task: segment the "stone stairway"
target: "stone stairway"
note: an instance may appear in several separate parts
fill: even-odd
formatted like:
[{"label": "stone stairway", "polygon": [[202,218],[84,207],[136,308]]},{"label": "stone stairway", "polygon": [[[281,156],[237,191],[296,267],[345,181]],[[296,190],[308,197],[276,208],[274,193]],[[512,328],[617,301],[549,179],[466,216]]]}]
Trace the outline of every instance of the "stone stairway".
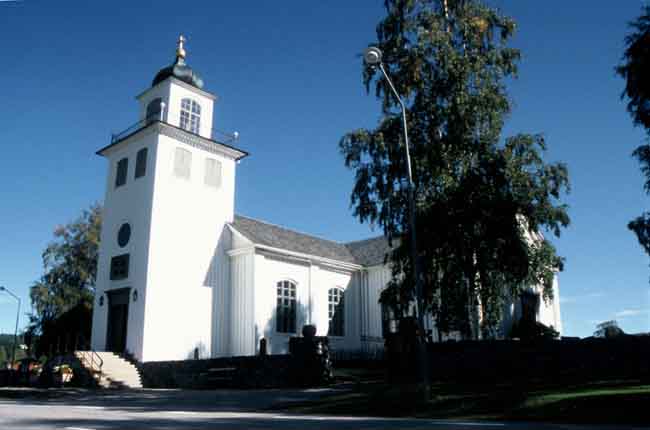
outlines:
[{"label": "stone stairway", "polygon": [[[137,368],[130,362],[111,352],[101,351],[76,351],[75,355],[86,369],[92,374],[100,387],[109,388],[142,388],[141,376]],[[101,370],[99,370],[99,363],[101,362]]]}]

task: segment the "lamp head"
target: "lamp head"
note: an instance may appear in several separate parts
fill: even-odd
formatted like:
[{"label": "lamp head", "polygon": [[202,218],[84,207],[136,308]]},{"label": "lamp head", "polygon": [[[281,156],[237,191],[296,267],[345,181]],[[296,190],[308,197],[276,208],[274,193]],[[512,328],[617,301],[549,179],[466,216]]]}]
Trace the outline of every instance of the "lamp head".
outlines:
[{"label": "lamp head", "polygon": [[381,50],[376,47],[371,47],[367,48],[364,52],[363,58],[365,63],[369,65],[377,65],[381,63],[382,59],[382,54]]},{"label": "lamp head", "polygon": [[4,291],[5,289],[5,287],[4,286],[0,286],[0,291]]}]

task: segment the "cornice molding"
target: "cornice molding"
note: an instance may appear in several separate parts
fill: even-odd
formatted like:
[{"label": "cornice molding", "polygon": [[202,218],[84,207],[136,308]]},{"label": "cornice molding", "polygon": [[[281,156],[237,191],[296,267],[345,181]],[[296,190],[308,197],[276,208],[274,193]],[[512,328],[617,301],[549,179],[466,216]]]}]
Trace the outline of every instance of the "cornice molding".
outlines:
[{"label": "cornice molding", "polygon": [[196,148],[219,155],[222,155],[237,160],[246,156],[247,153],[200,136],[170,125],[165,123],[158,123],[160,134],[164,135]]},{"label": "cornice molding", "polygon": [[139,139],[148,134],[155,133],[169,137],[178,141],[202,150],[233,159],[237,161],[249,155],[247,152],[233,147],[201,136],[164,122],[155,121],[135,131],[121,140],[119,140],[97,151],[96,154],[106,156],[127,145],[134,140]]}]

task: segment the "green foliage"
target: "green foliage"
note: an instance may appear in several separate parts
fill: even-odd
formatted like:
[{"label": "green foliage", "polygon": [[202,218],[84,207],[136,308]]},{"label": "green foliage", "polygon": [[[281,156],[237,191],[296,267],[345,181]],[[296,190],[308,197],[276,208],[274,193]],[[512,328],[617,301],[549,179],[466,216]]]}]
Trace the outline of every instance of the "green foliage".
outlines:
[{"label": "green foliage", "polygon": [[[468,335],[471,330],[468,309],[476,309],[476,298],[480,299],[485,335],[493,335],[506,299],[517,294],[528,284],[542,285],[544,298],[551,298],[554,271],[562,269],[563,259],[557,255],[554,246],[538,233],[544,228],[556,235],[569,223],[566,206],[558,202],[561,194],[569,189],[566,165],[544,163],[542,155],[547,145],[542,135],[520,134],[503,140],[500,133],[511,106],[503,80],[516,76],[519,51],[507,45],[515,29],[514,21],[482,3],[472,0],[386,0],[387,15],[377,26],[378,46],[383,52],[385,66],[407,106],[416,195],[418,248],[424,278],[426,307],[433,312],[442,331],[459,330]],[[399,240],[391,257],[394,278],[381,299],[403,313],[408,311],[407,303],[413,297],[414,283],[409,255],[408,196],[405,153],[398,104],[385,81],[371,66],[363,68],[363,80],[368,90],[373,83],[383,109],[383,117],[375,130],[360,129],[348,133],[339,141],[346,165],[357,173],[350,203],[360,221],[380,226],[390,241]]]},{"label": "green foliage", "polygon": [[509,338],[517,338],[526,341],[532,341],[542,339],[557,339],[559,336],[559,332],[555,330],[552,326],[547,326],[537,321],[531,321],[526,319],[522,319],[513,324]]},{"label": "green foliage", "polygon": [[[629,25],[633,30],[625,39],[626,49],[623,56],[623,63],[616,68],[617,73],[626,80],[625,88],[621,97],[628,100],[627,108],[635,125],[644,127],[650,137],[650,6],[644,6],[640,17]],[[646,253],[650,254],[650,212],[646,212],[629,223],[628,228],[634,232]],[[646,193],[650,193],[650,144],[645,144],[638,147],[633,153],[641,165],[642,172],[646,178],[644,186]]]},{"label": "green foliage", "polygon": [[86,302],[81,302],[56,318],[43,321],[40,330],[40,335],[35,343],[33,351],[35,357],[49,356],[53,353],[58,352],[67,352],[80,349],[89,349],[90,345],[90,341],[92,320],[92,307],[90,303]]},{"label": "green foliage", "polygon": [[82,304],[89,308],[92,306],[97,268],[97,258],[101,224],[101,206],[96,204],[83,211],[81,216],[73,222],[63,226],[58,226],[54,232],[54,239],[46,248],[42,255],[45,274],[30,288],[30,296],[34,313],[30,318],[31,322],[27,332],[30,338],[37,334],[42,333],[44,325],[56,319],[77,305]]},{"label": "green foliage", "polygon": [[[14,334],[0,334],[0,368],[3,368],[3,364],[6,362],[11,361],[12,355],[12,349],[14,345]],[[23,337],[19,333],[17,340],[15,357],[16,361],[26,357],[26,352],[18,347],[24,343]]]},{"label": "green foliage", "polygon": [[643,6],[641,15],[629,25],[633,30],[625,39],[626,49],[623,56],[623,63],[616,68],[617,73],[626,80],[626,86],[621,98],[628,98],[627,108],[636,126],[640,125],[647,129],[650,129],[650,77],[650,6]]},{"label": "green foliage", "polygon": [[597,325],[597,328],[593,336],[600,338],[612,338],[616,337],[625,336],[624,332],[618,325],[617,321],[613,320],[609,320],[611,321],[606,321]]}]

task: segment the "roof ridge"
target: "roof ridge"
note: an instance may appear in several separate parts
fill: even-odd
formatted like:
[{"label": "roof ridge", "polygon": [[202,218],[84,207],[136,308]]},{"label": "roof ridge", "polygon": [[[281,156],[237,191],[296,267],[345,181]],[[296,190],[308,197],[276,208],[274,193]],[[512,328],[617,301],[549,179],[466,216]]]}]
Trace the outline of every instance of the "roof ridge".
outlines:
[{"label": "roof ridge", "polygon": [[379,236],[374,236],[369,238],[357,240],[346,242],[342,243],[346,246],[347,246],[364,242],[368,242],[374,240],[383,239],[387,240],[387,238],[383,235],[377,235]]},{"label": "roof ridge", "polygon": [[258,244],[296,252],[300,252],[340,261],[358,264],[362,266],[371,266],[384,263],[385,257],[390,249],[388,242],[383,235],[352,242],[339,242],[295,230],[276,224],[243,215],[236,214],[231,225],[250,240]]},{"label": "roof ridge", "polygon": [[251,217],[239,214],[235,214],[235,217],[238,217],[247,219],[268,225],[299,234],[321,240],[325,241],[342,246],[346,246],[347,242],[340,242],[310,233],[306,233],[302,231],[296,229],[290,228],[277,224]]}]

